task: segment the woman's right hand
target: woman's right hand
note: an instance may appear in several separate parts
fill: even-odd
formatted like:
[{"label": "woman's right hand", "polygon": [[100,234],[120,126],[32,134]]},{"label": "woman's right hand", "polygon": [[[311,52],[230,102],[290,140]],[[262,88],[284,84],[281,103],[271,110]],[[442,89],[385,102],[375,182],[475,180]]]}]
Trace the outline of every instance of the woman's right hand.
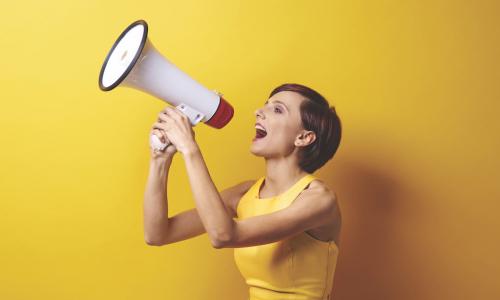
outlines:
[{"label": "woman's right hand", "polygon": [[163,143],[167,143],[168,145],[165,149],[161,150],[157,149],[153,149],[150,144],[151,157],[152,159],[165,160],[170,159],[174,156],[177,151],[176,147],[168,140],[165,133],[161,130],[156,128],[152,128],[150,135],[153,134],[157,136],[160,140]]}]

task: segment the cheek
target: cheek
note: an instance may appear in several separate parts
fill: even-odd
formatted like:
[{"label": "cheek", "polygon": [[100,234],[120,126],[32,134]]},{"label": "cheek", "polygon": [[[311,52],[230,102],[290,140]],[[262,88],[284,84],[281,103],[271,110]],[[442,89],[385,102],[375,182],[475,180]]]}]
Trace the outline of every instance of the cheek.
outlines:
[{"label": "cheek", "polygon": [[279,143],[285,146],[285,145],[289,145],[294,143],[295,137],[295,130],[292,128],[288,126],[280,126],[282,127],[278,127],[274,132],[273,130],[272,138],[273,142]]}]

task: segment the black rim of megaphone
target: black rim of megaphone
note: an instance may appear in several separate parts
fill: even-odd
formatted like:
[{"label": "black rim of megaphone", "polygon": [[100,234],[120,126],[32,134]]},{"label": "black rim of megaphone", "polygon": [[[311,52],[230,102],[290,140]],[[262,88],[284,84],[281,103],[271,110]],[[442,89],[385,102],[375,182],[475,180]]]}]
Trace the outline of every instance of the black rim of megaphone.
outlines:
[{"label": "black rim of megaphone", "polygon": [[[106,58],[101,68],[99,79],[99,86],[101,90],[106,91],[111,90],[120,84],[128,75],[133,68],[141,54],[146,43],[147,39],[148,31],[148,27],[147,23],[143,20],[137,20],[128,26],[121,34],[118,38],[113,45]],[[144,33],[138,50],[135,55],[133,59],[123,74],[111,85],[107,87],[103,86],[102,81],[105,68],[111,55],[116,47],[125,35],[129,30],[138,25],[144,25]]]}]

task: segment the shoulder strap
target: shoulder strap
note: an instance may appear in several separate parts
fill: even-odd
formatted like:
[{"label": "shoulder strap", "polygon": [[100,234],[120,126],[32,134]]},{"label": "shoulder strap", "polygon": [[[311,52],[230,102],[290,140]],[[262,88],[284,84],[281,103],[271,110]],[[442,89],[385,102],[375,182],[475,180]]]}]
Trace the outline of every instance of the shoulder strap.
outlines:
[{"label": "shoulder strap", "polygon": [[258,190],[265,177],[263,176],[256,180],[256,181],[248,190],[244,195],[244,197],[248,197],[255,198],[258,194]]},{"label": "shoulder strap", "polygon": [[285,201],[289,203],[289,204],[294,201],[297,197],[310,183],[311,182],[317,178],[312,174],[308,174],[303,177],[288,190],[281,198]]},{"label": "shoulder strap", "polygon": [[[296,183],[283,194],[278,197],[282,199],[285,198],[291,198],[293,201],[303,190],[310,182],[317,178],[311,174],[307,174],[296,182]],[[256,181],[244,195],[246,197],[257,198],[259,193],[259,189],[261,185],[265,178],[265,175],[256,180]]]}]

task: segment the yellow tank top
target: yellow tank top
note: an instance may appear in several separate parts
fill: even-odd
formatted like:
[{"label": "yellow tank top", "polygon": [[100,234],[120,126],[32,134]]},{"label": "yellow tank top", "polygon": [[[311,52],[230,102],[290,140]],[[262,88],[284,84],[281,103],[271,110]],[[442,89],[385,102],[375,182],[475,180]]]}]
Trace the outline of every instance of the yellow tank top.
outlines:
[{"label": "yellow tank top", "polygon": [[[334,241],[327,242],[318,240],[304,231],[299,234],[273,243],[248,247],[234,248],[234,256],[236,264],[249,287],[249,300],[273,300],[281,299],[308,300],[324,300],[329,299],[333,283],[334,272],[338,254],[338,248]],[[256,182],[239,201],[237,208],[237,219],[243,219],[259,215],[271,213],[286,207],[316,178],[308,173],[285,192],[275,197],[259,198],[259,191],[265,177],[261,177]]]}]

